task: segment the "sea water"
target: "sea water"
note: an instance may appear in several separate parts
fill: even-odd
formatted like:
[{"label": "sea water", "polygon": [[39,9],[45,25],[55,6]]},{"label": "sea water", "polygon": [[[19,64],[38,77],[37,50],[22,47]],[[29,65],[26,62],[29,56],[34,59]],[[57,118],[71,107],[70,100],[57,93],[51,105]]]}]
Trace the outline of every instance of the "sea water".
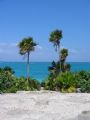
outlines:
[{"label": "sea water", "polygon": [[[30,76],[40,81],[41,81],[47,78],[48,74],[49,74],[48,69],[48,67],[52,64],[49,62],[31,62],[30,65]],[[26,70],[27,64],[24,62],[0,62],[0,67],[10,66],[15,72],[15,74],[17,77],[24,76],[26,77]],[[71,71],[75,71],[86,70],[90,70],[90,62],[70,62],[71,66]]]}]

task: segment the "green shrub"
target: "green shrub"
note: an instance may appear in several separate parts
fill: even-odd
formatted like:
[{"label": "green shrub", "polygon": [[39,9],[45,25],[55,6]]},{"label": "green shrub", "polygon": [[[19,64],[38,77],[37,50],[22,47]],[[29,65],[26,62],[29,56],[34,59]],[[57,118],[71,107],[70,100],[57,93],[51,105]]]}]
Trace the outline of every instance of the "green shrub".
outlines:
[{"label": "green shrub", "polygon": [[86,81],[85,79],[81,84],[80,88],[81,90],[81,92],[85,92],[90,93],[90,80]]},{"label": "green shrub", "polygon": [[68,88],[67,92],[69,93],[76,92],[76,88],[72,86]]},{"label": "green shrub", "polygon": [[20,90],[27,90],[25,91],[30,90],[40,90],[40,83],[34,79],[29,78],[27,83],[27,79],[25,77],[17,78],[14,76],[14,73],[12,69],[8,67],[4,67],[6,68],[1,68],[0,71],[0,93],[15,93]]},{"label": "green shrub", "polygon": [[90,78],[90,71],[81,71],[75,74],[78,76],[78,79],[83,79],[88,81]]},{"label": "green shrub", "polygon": [[40,85],[39,81],[38,81],[34,79],[29,78],[29,86],[31,89],[32,90],[40,90]]},{"label": "green shrub", "polygon": [[77,80],[76,78],[77,82],[77,88],[80,88],[81,92],[89,92],[90,94],[90,71],[81,71],[77,73],[76,72],[76,76]]},{"label": "green shrub", "polygon": [[29,78],[27,82],[27,78],[23,77],[19,78],[18,77],[16,84],[17,89],[20,90],[26,90],[24,91],[33,90],[40,90],[40,83],[34,79]]},{"label": "green shrub", "polygon": [[22,77],[20,78],[18,78],[16,83],[16,87],[18,91],[21,90],[27,90],[27,83],[26,78]]},{"label": "green shrub", "polygon": [[63,88],[61,90],[62,93],[71,93],[76,92],[76,88],[72,86],[67,89]]},{"label": "green shrub", "polygon": [[16,93],[18,90],[16,86],[12,86],[11,88],[7,89],[8,90],[4,92],[6,93]]},{"label": "green shrub", "polygon": [[67,89],[71,87],[72,85],[72,87],[76,87],[76,81],[75,74],[74,74],[70,72],[66,72],[64,73],[58,74],[60,75],[56,78],[57,84],[57,86],[61,88],[60,89],[64,88],[62,89]]},{"label": "green shrub", "polygon": [[5,71],[1,72],[0,73],[0,91],[8,91],[6,90],[15,85],[16,81],[15,75],[14,77],[10,72],[5,72],[7,71],[3,72]]},{"label": "green shrub", "polygon": [[63,72],[65,73],[60,73],[56,78],[52,76],[49,76],[47,80],[45,82],[45,89],[50,90],[55,90],[63,92],[75,92],[76,91],[75,87],[76,89],[76,78],[74,73],[68,72]]},{"label": "green shrub", "polygon": [[46,81],[45,82],[45,89],[48,90],[54,90],[52,91],[56,90],[56,85],[57,83],[56,78],[50,75]]}]

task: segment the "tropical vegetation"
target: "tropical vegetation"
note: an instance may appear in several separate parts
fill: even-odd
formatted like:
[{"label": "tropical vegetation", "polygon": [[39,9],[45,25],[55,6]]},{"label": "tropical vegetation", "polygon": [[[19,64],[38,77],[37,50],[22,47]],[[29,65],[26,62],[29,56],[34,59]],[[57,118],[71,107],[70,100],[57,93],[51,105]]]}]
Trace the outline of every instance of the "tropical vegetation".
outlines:
[{"label": "tropical vegetation", "polygon": [[71,72],[71,65],[68,63],[66,61],[69,54],[69,53],[68,49],[64,48],[61,49],[61,40],[63,36],[62,34],[62,30],[57,30],[59,29],[55,30],[50,33],[49,42],[53,43],[54,47],[55,47],[55,51],[58,52],[59,59],[57,60],[59,61],[52,61],[51,66],[48,67],[49,74],[46,80],[39,83],[39,81],[31,78],[30,75],[30,68],[29,59],[31,52],[35,51],[35,47],[37,46],[36,41],[35,43],[32,37],[25,38],[18,44],[19,50],[20,55],[27,57],[27,77],[21,77],[19,78],[15,76],[15,73],[13,69],[7,66],[3,68],[0,68],[0,93],[14,93],[18,91],[25,90],[25,91],[29,90],[40,90],[41,86],[42,87],[46,90],[50,90],[63,92],[64,93],[69,92],[67,93],[76,92],[85,92],[90,93],[90,71],[83,71],[75,72]]},{"label": "tropical vegetation", "polygon": [[61,49],[60,48],[60,41],[62,37],[62,31],[60,30],[56,30],[52,32],[51,32],[49,41],[53,43],[56,50],[56,52],[58,47],[59,59],[59,61],[55,62],[54,60],[51,65],[50,67],[49,65],[48,71],[49,69],[49,74],[48,78],[44,81],[43,82],[42,84],[46,90],[51,90],[63,92],[70,92],[68,93],[75,92],[90,92],[90,72],[88,71],[82,71],[75,73],[74,73],[70,71],[71,67],[72,66],[68,63],[66,63],[66,58],[68,57],[69,53],[68,54],[68,49],[65,48]]},{"label": "tropical vegetation", "polygon": [[[28,91],[26,90],[40,90],[40,83],[34,79],[28,78],[28,82],[27,84],[27,79],[24,77],[17,78],[14,74],[15,72],[9,67],[3,67],[5,68],[0,68],[0,93],[8,93],[10,92],[14,93],[18,91],[24,90]],[[28,85],[28,89],[27,87]]]},{"label": "tropical vegetation", "polygon": [[[32,37],[27,37],[29,38],[25,38],[18,44],[20,45],[18,45],[20,50],[19,51],[20,55],[28,56],[27,57],[27,86],[29,83],[29,79],[30,75],[29,77],[30,73],[30,70],[29,65],[30,67],[29,61],[29,57],[31,52],[35,50],[35,46],[38,45],[34,42]],[[27,88],[28,89],[29,89],[28,85]]]}]

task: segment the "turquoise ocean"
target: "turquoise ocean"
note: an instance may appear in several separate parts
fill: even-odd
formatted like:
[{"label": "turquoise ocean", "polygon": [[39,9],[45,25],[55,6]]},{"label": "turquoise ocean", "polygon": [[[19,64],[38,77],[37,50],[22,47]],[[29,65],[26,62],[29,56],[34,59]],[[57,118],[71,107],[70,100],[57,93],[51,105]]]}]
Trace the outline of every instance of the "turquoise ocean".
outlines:
[{"label": "turquoise ocean", "polygon": [[[47,78],[48,74],[49,74],[48,70],[48,66],[52,65],[51,64],[50,62],[31,62],[30,65],[30,76],[40,81],[45,80],[43,79]],[[22,76],[26,76],[26,68],[27,64],[24,62],[0,62],[0,67],[9,66],[15,71],[15,75],[18,77]],[[90,62],[70,62],[71,66],[71,71],[78,72],[76,71],[85,70],[90,70]]]}]

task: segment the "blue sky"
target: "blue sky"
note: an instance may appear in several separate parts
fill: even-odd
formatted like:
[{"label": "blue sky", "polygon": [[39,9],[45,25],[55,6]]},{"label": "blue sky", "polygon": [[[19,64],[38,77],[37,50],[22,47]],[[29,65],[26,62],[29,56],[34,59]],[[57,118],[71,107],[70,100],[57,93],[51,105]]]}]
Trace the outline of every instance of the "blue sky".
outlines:
[{"label": "blue sky", "polygon": [[30,59],[32,61],[50,61],[59,59],[57,54],[54,50],[53,46],[48,40],[50,32],[56,29],[61,29],[63,32],[63,38],[61,41],[61,46],[69,49],[69,56],[67,60],[70,61],[90,61],[90,0],[0,0],[0,61],[25,61],[22,56],[19,55],[17,44],[20,41],[25,37],[32,36],[35,41],[40,45],[36,47],[36,51],[31,54]]}]

